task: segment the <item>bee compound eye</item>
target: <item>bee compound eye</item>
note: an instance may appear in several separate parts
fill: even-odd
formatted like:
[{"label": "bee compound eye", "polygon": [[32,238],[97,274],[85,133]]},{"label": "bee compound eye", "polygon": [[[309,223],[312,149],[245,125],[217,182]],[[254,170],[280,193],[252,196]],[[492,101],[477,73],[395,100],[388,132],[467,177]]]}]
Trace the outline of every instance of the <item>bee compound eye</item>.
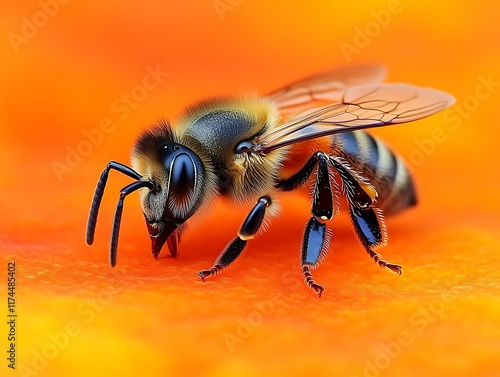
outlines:
[{"label": "bee compound eye", "polygon": [[186,202],[194,189],[196,177],[196,168],[194,162],[187,153],[179,153],[173,160],[171,166],[169,186],[169,193],[175,201]]}]

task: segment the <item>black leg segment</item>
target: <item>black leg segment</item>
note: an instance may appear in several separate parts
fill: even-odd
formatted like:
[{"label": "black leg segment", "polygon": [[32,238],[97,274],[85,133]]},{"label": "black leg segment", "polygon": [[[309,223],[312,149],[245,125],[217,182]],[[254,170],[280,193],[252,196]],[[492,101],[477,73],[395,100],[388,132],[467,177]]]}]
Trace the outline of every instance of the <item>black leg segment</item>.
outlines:
[{"label": "black leg segment", "polygon": [[197,274],[201,279],[201,280],[205,281],[205,278],[219,274],[222,270],[234,261],[241,253],[245,247],[248,242],[238,237],[235,237],[226,248],[219,256],[215,261],[210,269],[201,271]]},{"label": "black leg segment", "polygon": [[372,208],[368,208],[362,209],[351,206],[350,210],[350,214],[355,231],[359,239],[372,259],[381,267],[387,268],[399,275],[402,273],[402,267],[399,265],[391,263],[383,259],[381,255],[372,249],[381,246],[386,242],[385,237],[386,232],[383,223],[383,218],[378,209]]},{"label": "black leg segment", "polygon": [[350,211],[352,222],[357,234],[364,246],[369,247],[374,247],[381,246],[384,242],[382,229],[376,214],[373,208],[362,209],[351,206]]},{"label": "black leg segment", "polygon": [[270,204],[270,198],[266,197],[261,197],[258,201],[245,220],[242,225],[238,234],[239,238],[246,240],[253,238],[262,224],[265,214],[265,210]]},{"label": "black leg segment", "polygon": [[334,205],[333,201],[333,197],[329,174],[328,157],[322,153],[318,153],[319,163],[318,161],[317,175],[314,190],[313,198],[312,213],[314,216],[323,220],[331,220],[334,214],[333,209]]},{"label": "black leg segment", "polygon": [[258,231],[263,222],[266,208],[271,204],[271,199],[267,196],[262,196],[258,201],[244,221],[238,233],[238,236],[233,239],[215,261],[210,269],[201,271],[197,274],[203,281],[208,277],[216,275],[220,273],[222,269],[234,262],[244,249],[247,243],[247,240],[252,239]]},{"label": "black leg segment", "polygon": [[295,174],[289,178],[284,180],[280,180],[276,185],[276,189],[277,188],[284,191],[288,191],[293,190],[304,184],[306,182],[313,171],[318,161],[318,153],[314,153],[302,168]]},{"label": "black leg segment", "polygon": [[310,265],[314,266],[318,264],[324,256],[325,252],[324,250],[326,231],[326,223],[321,223],[313,217],[312,217],[307,224],[305,230],[304,237],[302,245],[302,252],[301,257],[302,265]]},{"label": "black leg segment", "polygon": [[308,286],[321,297],[324,287],[316,283],[310,270],[315,268],[319,265],[326,254],[328,249],[330,234],[327,232],[326,223],[320,223],[316,218],[312,217],[307,224],[305,229],[302,247],[301,259],[303,275]]}]

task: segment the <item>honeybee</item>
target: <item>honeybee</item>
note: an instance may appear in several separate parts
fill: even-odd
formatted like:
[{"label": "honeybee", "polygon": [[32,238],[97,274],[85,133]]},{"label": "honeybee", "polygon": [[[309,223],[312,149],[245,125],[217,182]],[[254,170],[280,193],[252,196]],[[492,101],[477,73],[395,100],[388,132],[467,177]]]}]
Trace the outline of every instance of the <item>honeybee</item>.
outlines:
[{"label": "honeybee", "polygon": [[198,275],[203,280],[218,274],[236,260],[251,239],[266,227],[267,221],[279,213],[276,197],[280,191],[290,191],[308,184],[312,186],[310,218],[305,227],[301,248],[301,270],[306,283],[320,298],[325,288],[314,280],[312,270],[318,267],[328,252],[331,233],[326,224],[339,212],[339,198],[344,195],[355,234],[362,246],[378,265],[401,275],[401,266],[387,261],[375,250],[387,244],[387,232],[383,214],[395,214],[417,203],[413,180],[405,163],[381,141],[367,133],[363,129],[414,121],[441,111],[454,103],[454,97],[441,91],[405,84],[382,83],[386,70],[380,65],[358,65],[339,68],[293,83],[263,96],[220,97],[201,101],[187,108],[172,126],[164,119],[140,136],[132,150],[131,167],[111,160],[100,176],[92,202],[87,226],[86,241],[90,246],[93,242],[98,212],[110,169],[116,170],[135,180],[121,190],[113,222],[110,250],[110,265],[116,266],[117,249],[124,199],[134,191],[139,191],[141,205],[152,244],[152,254],[156,259],[166,242],[172,256],[177,256],[180,237],[189,219],[205,212],[218,196],[222,196],[239,205],[247,205],[250,209],[237,234],[228,244],[209,269],[200,271]]}]

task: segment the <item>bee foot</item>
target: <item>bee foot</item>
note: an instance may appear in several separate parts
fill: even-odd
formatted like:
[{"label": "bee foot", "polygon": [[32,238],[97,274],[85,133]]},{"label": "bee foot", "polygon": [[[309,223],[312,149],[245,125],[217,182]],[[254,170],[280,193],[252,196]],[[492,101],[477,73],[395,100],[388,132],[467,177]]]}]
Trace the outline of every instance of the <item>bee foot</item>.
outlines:
[{"label": "bee foot", "polygon": [[387,260],[382,259],[381,255],[371,250],[368,250],[370,255],[378,265],[382,268],[386,268],[390,270],[398,275],[402,275],[402,266],[388,262]]},{"label": "bee foot", "polygon": [[215,265],[208,270],[203,270],[198,273],[198,275],[203,282],[205,282],[205,279],[209,277],[214,276],[220,273],[221,269],[221,266],[219,265]]},{"label": "bee foot", "polygon": [[402,273],[402,266],[395,264],[387,263],[389,262],[385,261],[386,262],[382,267],[388,268],[390,270],[398,275],[401,275]]},{"label": "bee foot", "polygon": [[306,283],[311,290],[317,294],[318,294],[319,298],[321,298],[321,296],[324,290],[323,286],[316,283],[313,278],[309,268],[308,266],[304,266],[303,269],[303,275]]},{"label": "bee foot", "polygon": [[386,268],[390,270],[398,275],[401,275],[402,273],[402,266],[395,264],[390,263],[387,261],[383,259],[376,259],[375,261],[378,263],[381,268]]},{"label": "bee foot", "polygon": [[324,287],[316,283],[314,283],[310,285],[310,288],[318,295],[320,299],[322,295],[323,290],[324,292]]}]

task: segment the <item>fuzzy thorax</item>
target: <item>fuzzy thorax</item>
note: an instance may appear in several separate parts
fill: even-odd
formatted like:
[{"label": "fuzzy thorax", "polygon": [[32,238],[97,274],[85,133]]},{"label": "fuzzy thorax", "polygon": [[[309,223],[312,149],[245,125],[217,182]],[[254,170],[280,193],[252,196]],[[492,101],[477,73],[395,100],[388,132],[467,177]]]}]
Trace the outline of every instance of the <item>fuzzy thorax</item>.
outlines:
[{"label": "fuzzy thorax", "polygon": [[259,196],[268,195],[274,190],[274,186],[286,152],[282,150],[277,150],[265,155],[261,155],[253,153],[238,153],[238,145],[243,142],[256,143],[261,136],[272,130],[277,126],[279,118],[278,113],[272,102],[264,98],[253,96],[230,98],[218,98],[202,101],[188,108],[178,120],[174,129],[174,138],[193,149],[200,157],[206,166],[211,166],[217,180],[217,187],[220,194],[238,203],[254,202]]}]

